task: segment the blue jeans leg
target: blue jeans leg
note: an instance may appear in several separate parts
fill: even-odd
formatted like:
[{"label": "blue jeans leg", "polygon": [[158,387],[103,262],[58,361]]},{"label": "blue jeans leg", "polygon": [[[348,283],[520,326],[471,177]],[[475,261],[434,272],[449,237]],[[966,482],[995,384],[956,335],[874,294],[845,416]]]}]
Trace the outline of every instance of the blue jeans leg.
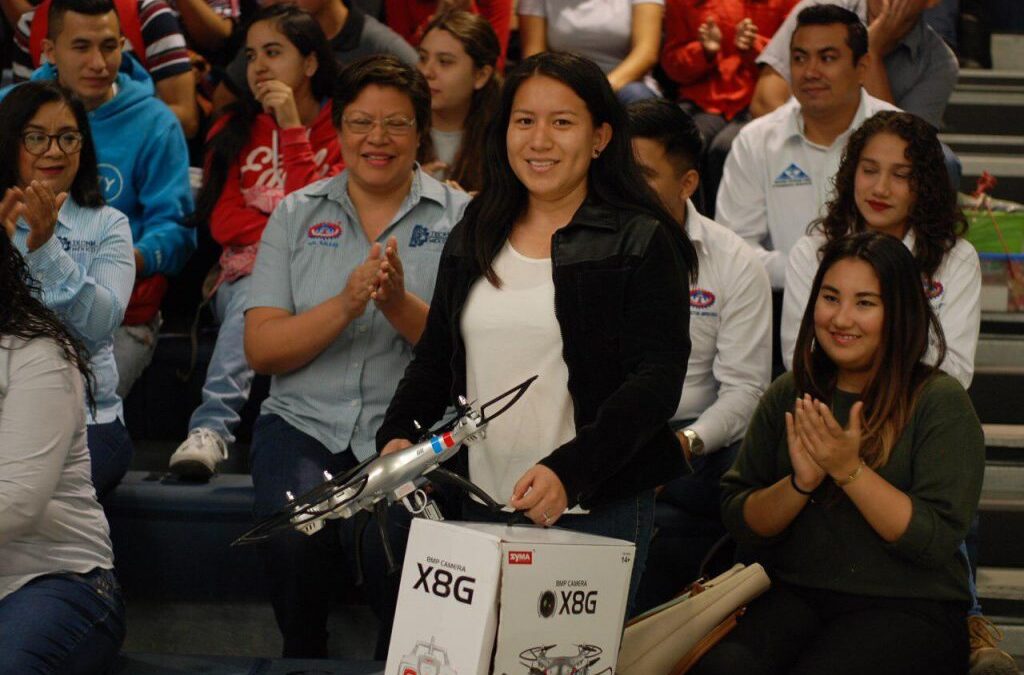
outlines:
[{"label": "blue jeans leg", "polygon": [[190,430],[203,427],[215,431],[229,443],[234,441],[234,432],[240,420],[240,413],[248,398],[254,375],[246,360],[244,352],[244,309],[252,277],[246,276],[233,282],[221,284],[214,299],[214,309],[220,325],[213,353],[208,368],[202,392],[202,403],[193,413],[189,426]]},{"label": "blue jeans leg", "polygon": [[[284,641],[282,655],[287,658],[325,658],[327,654],[327,637],[326,624],[332,590],[337,585],[339,569],[343,566],[338,521],[329,520],[323,529],[311,536],[292,531],[279,534],[260,545],[276,619]],[[255,492],[254,516],[258,519],[273,515],[286,505],[286,490],[296,497],[325,481],[323,470],[339,475],[356,464],[351,451],[334,455],[317,440],[293,427],[277,415],[261,415],[254,425],[251,453],[251,471]]]},{"label": "blue jeans leg", "polygon": [[87,437],[91,466],[91,475],[98,499],[103,499],[109,491],[115,487],[128,470],[133,454],[133,445],[129,434],[120,419],[108,423],[87,425]]},{"label": "blue jeans leg", "polygon": [[0,600],[0,670],[6,673],[29,673],[69,675],[104,673],[110,668],[119,651],[125,635],[124,608],[119,587],[112,571],[97,568],[86,574],[55,574],[37,578]]},{"label": "blue jeans leg", "polygon": [[654,98],[658,98],[658,94],[649,87],[643,81],[636,81],[628,83],[624,86],[616,93],[619,100],[624,106],[634,102]]}]

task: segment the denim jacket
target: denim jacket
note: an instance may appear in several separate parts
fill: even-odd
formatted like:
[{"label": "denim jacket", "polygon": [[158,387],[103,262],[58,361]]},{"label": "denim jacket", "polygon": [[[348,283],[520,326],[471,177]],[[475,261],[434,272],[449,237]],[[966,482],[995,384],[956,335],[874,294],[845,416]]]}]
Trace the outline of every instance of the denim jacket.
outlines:
[{"label": "denim jacket", "polygon": [[[574,405],[576,437],[553,451],[540,462],[554,471],[565,487],[570,507],[578,504],[588,508],[658,486],[688,471],[680,446],[668,423],[680,399],[690,349],[689,326],[688,272],[673,233],[646,215],[618,210],[587,199],[567,226],[552,235],[551,251],[555,293],[555,314],[563,335],[563,354],[568,370],[568,389]],[[465,348],[460,330],[460,316],[471,286],[482,274],[465,241],[463,224],[454,227],[442,255],[426,327],[377,434],[378,449],[396,437],[418,440],[414,419],[429,428],[466,386]]]}]

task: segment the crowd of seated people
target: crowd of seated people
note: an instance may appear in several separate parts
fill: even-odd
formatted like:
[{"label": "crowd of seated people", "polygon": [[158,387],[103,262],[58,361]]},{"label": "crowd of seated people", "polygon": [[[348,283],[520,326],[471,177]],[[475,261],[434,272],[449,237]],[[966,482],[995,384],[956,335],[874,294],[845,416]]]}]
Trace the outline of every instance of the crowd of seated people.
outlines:
[{"label": "crowd of seated people", "polygon": [[[1016,673],[980,609],[965,541],[973,541],[984,456],[980,426],[967,396],[980,327],[980,267],[957,202],[959,161],[937,136],[959,69],[944,26],[950,3],[933,0],[481,0],[42,0],[0,0],[11,59],[0,95],[0,222],[0,432],[0,531],[0,661],[67,672],[101,672],[124,640],[124,619],[101,505],[132,463],[132,441],[122,404],[154,356],[168,300],[183,301],[174,280],[204,240],[214,252],[203,293],[182,304],[213,313],[216,335],[200,398],[168,467],[183,480],[207,481],[230,454],[257,373],[271,378],[248,448],[257,519],[276,513],[286,500],[374,455],[408,448],[460,393],[474,399],[541,374],[521,403],[495,423],[463,469],[472,480],[535,523],[629,539],[638,545],[629,594],[630,615],[669,599],[689,583],[714,540],[728,532],[745,557],[765,563],[774,587],[700,665],[699,672],[819,672],[841,660],[847,672]],[[312,538],[290,532],[260,548],[285,657],[324,658],[334,559],[351,555],[352,525],[334,520]],[[382,624],[376,654],[383,657],[397,590],[393,579],[368,575],[363,592]],[[467,521],[494,518],[472,498],[448,505]],[[400,559],[409,519],[393,518],[388,536]],[[56,598],[34,623],[17,620],[46,594]],[[46,623],[93,636],[84,647]],[[377,528],[368,528],[364,548],[379,555]]]}]

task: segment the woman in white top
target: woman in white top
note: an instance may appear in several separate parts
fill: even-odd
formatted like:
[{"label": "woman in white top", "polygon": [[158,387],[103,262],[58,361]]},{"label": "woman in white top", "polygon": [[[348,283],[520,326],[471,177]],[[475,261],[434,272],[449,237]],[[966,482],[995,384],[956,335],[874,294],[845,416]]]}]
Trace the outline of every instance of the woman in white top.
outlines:
[{"label": "woman in white top", "polygon": [[658,96],[650,79],[645,80],[658,59],[661,40],[665,0],[519,0],[517,11],[523,58],[545,51],[565,51],[575,53],[593,60],[606,75],[613,89],[623,104]]},{"label": "woman in white top", "polygon": [[[11,239],[13,202],[9,200],[0,207],[0,219],[8,232],[0,232],[0,385],[0,671],[7,673],[105,673],[117,654],[124,637],[124,611],[119,588],[112,572],[113,562],[107,523],[90,479],[83,383],[92,377],[84,346],[38,298],[38,288]],[[88,401],[93,410],[96,404],[90,391]]]},{"label": "woman in white top", "polygon": [[[945,335],[948,351],[941,368],[958,380],[966,389],[971,383],[980,325],[981,274],[977,251],[962,237],[968,228],[948,178],[936,129],[924,120],[906,112],[883,111],[868,119],[850,138],[835,179],[835,194],[823,219],[813,224],[808,235],[798,241],[789,254],[781,327],[782,353],[787,369],[791,368],[797,329],[808,300],[810,285],[818,266],[820,249],[824,243],[854,232],[876,231],[900,238],[914,254],[930,301]],[[934,346],[929,352],[929,363],[934,360]]]},{"label": "woman in white top", "polygon": [[431,125],[429,143],[422,143],[420,152],[424,170],[439,180],[451,180],[460,187],[473,193],[482,188],[482,164],[487,123],[497,114],[500,101],[501,78],[495,70],[501,52],[497,35],[487,20],[470,12],[455,10],[440,15],[429,23],[418,49],[420,59],[417,67],[427,80],[431,95]]}]

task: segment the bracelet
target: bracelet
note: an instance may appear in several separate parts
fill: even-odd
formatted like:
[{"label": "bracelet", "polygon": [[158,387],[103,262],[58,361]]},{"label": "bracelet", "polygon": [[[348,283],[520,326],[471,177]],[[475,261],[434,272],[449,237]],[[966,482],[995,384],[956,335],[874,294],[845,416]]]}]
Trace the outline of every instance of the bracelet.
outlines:
[{"label": "bracelet", "polygon": [[814,491],[806,491],[800,488],[797,484],[795,478],[795,474],[791,473],[790,478],[790,482],[794,490],[800,494],[806,496],[811,496]]},{"label": "bracelet", "polygon": [[846,477],[841,479],[833,479],[836,485],[840,487],[846,487],[857,479],[861,473],[865,465],[864,461],[862,459],[856,470],[851,473]]}]

